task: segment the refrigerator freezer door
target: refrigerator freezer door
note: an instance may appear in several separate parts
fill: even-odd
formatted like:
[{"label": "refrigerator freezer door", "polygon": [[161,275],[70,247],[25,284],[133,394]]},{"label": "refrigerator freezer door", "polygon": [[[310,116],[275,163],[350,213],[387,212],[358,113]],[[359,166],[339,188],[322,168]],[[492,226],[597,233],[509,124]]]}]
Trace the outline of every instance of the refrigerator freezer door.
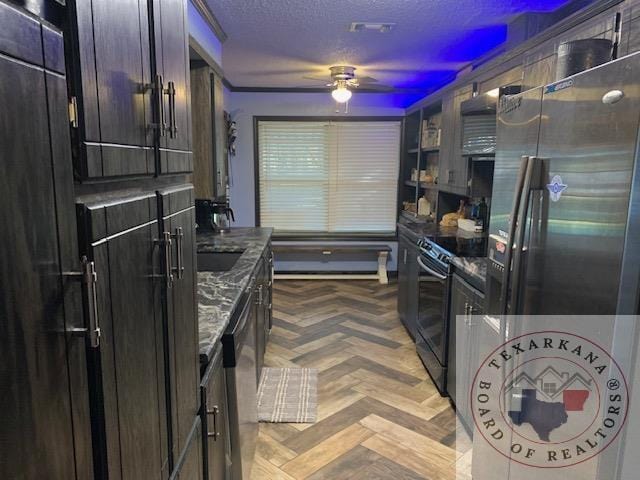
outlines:
[{"label": "refrigerator freezer door", "polygon": [[500,314],[502,284],[505,273],[504,267],[508,240],[509,226],[514,199],[518,194],[517,189],[518,179],[523,157],[536,155],[539,132],[542,95],[543,88],[539,87],[520,94],[501,98],[497,121],[497,148],[496,152],[492,198],[488,255],[491,260],[488,264],[487,313]]},{"label": "refrigerator freezer door", "polygon": [[[529,241],[523,256],[523,270],[520,274],[522,290],[521,314],[615,314],[618,294],[637,137],[640,108],[640,85],[637,80],[640,70],[640,55],[636,54],[574,76],[544,88],[538,157],[544,161],[543,188],[530,196]],[[617,89],[625,95],[614,103],[607,102],[608,94]]]}]

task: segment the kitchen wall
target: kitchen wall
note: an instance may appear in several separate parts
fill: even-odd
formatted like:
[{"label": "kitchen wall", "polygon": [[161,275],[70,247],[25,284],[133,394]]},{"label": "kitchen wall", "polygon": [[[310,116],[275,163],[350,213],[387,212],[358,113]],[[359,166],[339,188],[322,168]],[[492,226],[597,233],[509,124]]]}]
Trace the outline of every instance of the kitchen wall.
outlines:
[{"label": "kitchen wall", "polygon": [[[231,205],[234,210],[237,226],[254,226],[255,220],[254,147],[253,116],[324,116],[345,115],[335,113],[335,104],[328,93],[288,93],[230,92],[225,98],[226,108],[237,123],[238,133],[235,156],[229,159],[231,174]],[[349,117],[362,116],[404,116],[405,111],[402,105],[405,100],[399,95],[356,93],[349,104]],[[376,261],[324,262],[320,259],[310,259],[310,262],[291,261],[278,262],[277,269],[282,270],[298,271],[311,270],[317,271],[322,270],[352,271],[376,270]],[[393,247],[389,268],[395,271],[396,242],[386,242]]]}]

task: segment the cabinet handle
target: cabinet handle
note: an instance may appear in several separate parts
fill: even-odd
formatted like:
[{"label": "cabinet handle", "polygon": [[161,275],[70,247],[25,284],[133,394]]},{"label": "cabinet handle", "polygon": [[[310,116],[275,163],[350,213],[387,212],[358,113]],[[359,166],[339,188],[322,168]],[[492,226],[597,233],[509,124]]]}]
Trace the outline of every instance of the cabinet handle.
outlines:
[{"label": "cabinet handle", "polygon": [[97,295],[97,290],[96,286],[97,280],[97,274],[94,261],[90,261],[85,255],[81,259],[81,270],[78,272],[64,272],[62,275],[81,281],[83,285],[83,292],[85,295],[85,303],[87,307],[88,320],[89,328],[72,328],[66,331],[73,336],[85,336],[88,332],[90,345],[93,349],[99,347],[101,334],[101,330],[99,325]]},{"label": "cabinet handle", "polygon": [[176,114],[176,110],[175,106],[176,104],[175,100],[176,96],[175,84],[172,80],[168,82],[168,87],[165,92],[169,97],[169,132],[170,138],[175,138],[177,131]]},{"label": "cabinet handle", "polygon": [[477,324],[472,322],[472,318],[470,318],[474,315],[474,311],[473,304],[468,304],[468,320],[467,325],[470,327],[477,325]]},{"label": "cabinet handle", "polygon": [[407,258],[407,249],[404,249],[403,256],[403,262],[406,266]]},{"label": "cabinet handle", "polygon": [[207,414],[213,416],[213,422],[214,432],[213,433],[209,432],[208,431],[206,436],[211,437],[215,440],[217,440],[221,435],[218,431],[218,421],[219,407],[217,406],[213,406],[211,410],[207,410]]},{"label": "cabinet handle", "polygon": [[469,322],[468,315],[468,302],[465,302],[464,311],[464,324],[468,326],[468,320]]},{"label": "cabinet handle", "polygon": [[184,258],[183,241],[184,235],[182,227],[177,227],[174,234],[171,237],[176,239],[177,258],[175,271],[176,271],[178,280],[184,277],[185,266],[184,268]]},{"label": "cabinet handle", "polygon": [[258,297],[257,301],[256,302],[257,305],[263,305],[263,286],[262,284],[257,287]]},{"label": "cabinet handle", "polygon": [[155,241],[155,243],[163,248],[164,262],[164,274],[165,284],[167,288],[172,288],[173,284],[173,274],[171,244],[172,246],[172,236],[170,232],[163,232],[161,239]]},{"label": "cabinet handle", "polygon": [[158,124],[153,125],[159,130],[160,136],[165,136],[166,128],[165,118],[164,103],[164,97],[163,99],[164,92],[163,79],[161,75],[156,75],[154,82],[155,97],[157,105],[158,120]]}]

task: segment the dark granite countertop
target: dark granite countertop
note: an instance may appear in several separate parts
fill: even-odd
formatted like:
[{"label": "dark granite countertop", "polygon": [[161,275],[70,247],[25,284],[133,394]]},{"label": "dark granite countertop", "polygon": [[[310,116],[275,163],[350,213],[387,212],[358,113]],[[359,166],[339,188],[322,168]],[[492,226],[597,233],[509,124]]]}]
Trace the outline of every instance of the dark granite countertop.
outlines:
[{"label": "dark granite countertop", "polygon": [[456,272],[474,287],[485,294],[486,284],[487,266],[485,257],[453,257],[451,262],[454,267]]},{"label": "dark granite countertop", "polygon": [[487,237],[487,233],[479,233],[466,231],[455,227],[443,227],[434,222],[424,223],[400,222],[397,224],[399,232],[417,240],[417,239],[425,237],[431,238],[442,237],[453,237],[461,239],[482,239]]},{"label": "dark granite countertop", "polygon": [[198,272],[197,277],[198,282],[197,291],[200,346],[200,358],[202,363],[208,363],[209,359],[227,327],[257,264],[272,236],[272,228],[232,228],[230,232],[222,234],[204,233],[198,233],[196,239],[198,252],[226,252],[243,251],[241,256],[230,271],[222,272]]}]

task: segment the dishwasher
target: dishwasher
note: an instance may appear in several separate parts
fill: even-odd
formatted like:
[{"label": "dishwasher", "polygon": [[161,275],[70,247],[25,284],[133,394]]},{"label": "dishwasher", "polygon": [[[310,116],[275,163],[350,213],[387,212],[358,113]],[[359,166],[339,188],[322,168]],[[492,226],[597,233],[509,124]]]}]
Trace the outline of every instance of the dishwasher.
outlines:
[{"label": "dishwasher", "polygon": [[252,279],[241,303],[240,314],[234,318],[222,337],[223,349],[223,362],[227,383],[229,420],[232,464],[231,468],[233,480],[249,480],[256,446],[258,431],[257,402],[256,345],[256,313],[252,291],[256,279]]}]

